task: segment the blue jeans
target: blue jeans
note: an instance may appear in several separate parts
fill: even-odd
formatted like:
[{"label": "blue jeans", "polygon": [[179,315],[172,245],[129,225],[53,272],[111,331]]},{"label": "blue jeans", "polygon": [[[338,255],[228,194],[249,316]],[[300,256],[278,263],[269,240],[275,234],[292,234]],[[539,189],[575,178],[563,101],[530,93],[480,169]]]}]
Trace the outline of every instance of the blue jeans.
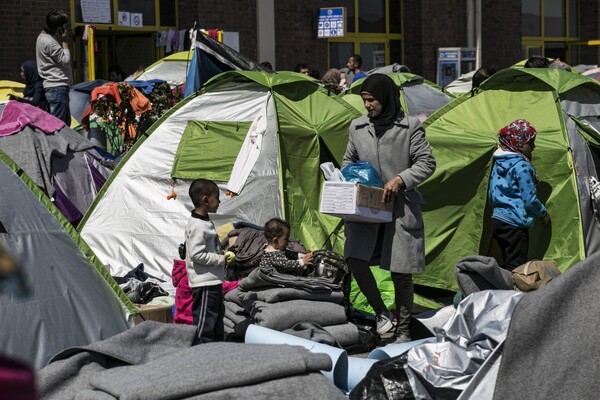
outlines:
[{"label": "blue jeans", "polygon": [[61,86],[57,87],[45,88],[45,96],[50,108],[50,114],[63,121],[64,121],[67,126],[71,126],[71,118],[69,104],[69,92],[70,90],[68,86]]}]

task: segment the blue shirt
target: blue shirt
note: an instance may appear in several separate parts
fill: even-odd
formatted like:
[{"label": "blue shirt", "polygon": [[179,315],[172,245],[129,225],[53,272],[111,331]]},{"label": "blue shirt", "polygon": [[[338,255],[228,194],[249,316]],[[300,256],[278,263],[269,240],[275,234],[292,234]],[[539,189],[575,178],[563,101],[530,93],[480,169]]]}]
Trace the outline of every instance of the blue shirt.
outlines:
[{"label": "blue shirt", "polygon": [[517,227],[533,227],[535,217],[544,217],[547,213],[547,209],[537,197],[535,183],[536,175],[533,167],[522,154],[504,151],[499,149],[494,154],[494,164],[492,168],[488,196],[490,203],[493,208],[492,218]]},{"label": "blue shirt", "polygon": [[365,78],[368,76],[362,71],[360,71],[356,74],[355,74],[352,82],[354,82],[358,80],[359,79]]}]

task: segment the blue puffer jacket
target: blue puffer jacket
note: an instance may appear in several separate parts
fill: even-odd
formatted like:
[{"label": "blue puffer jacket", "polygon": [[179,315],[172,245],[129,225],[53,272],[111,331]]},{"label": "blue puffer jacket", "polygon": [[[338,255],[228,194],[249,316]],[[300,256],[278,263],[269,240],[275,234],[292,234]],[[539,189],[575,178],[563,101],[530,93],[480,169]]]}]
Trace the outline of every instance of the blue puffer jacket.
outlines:
[{"label": "blue puffer jacket", "polygon": [[535,185],[535,172],[533,166],[521,154],[498,149],[494,154],[494,163],[492,170],[488,194],[488,198],[493,208],[493,218],[514,226],[529,228],[533,226],[535,217],[543,217],[547,214],[547,210],[537,197]]}]

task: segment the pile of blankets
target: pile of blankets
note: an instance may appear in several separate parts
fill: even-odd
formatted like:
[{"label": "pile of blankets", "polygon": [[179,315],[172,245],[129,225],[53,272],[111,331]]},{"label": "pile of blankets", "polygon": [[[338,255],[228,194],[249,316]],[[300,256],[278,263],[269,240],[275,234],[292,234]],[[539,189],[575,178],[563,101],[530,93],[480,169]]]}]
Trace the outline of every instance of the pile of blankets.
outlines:
[{"label": "pile of blankets", "polygon": [[147,400],[172,399],[228,399],[232,398],[323,399],[345,399],[345,395],[318,371],[332,369],[332,362],[328,355],[312,353],[300,346],[274,345],[255,345],[219,342],[192,346],[196,328],[188,325],[164,324],[152,321],[148,321],[111,338],[82,347],[68,349],[56,356],[38,375],[38,389],[41,400],[61,399],[143,399]]},{"label": "pile of blankets", "polygon": [[230,338],[242,338],[248,325],[252,323],[275,330],[303,336],[298,326],[306,326],[321,327],[333,337],[335,343],[342,347],[356,344],[360,338],[357,326],[349,322],[344,304],[344,294],[339,285],[320,277],[301,277],[277,272],[274,268],[257,268],[251,272],[249,276],[241,280],[237,288],[225,295],[225,315],[224,322],[226,335]]}]

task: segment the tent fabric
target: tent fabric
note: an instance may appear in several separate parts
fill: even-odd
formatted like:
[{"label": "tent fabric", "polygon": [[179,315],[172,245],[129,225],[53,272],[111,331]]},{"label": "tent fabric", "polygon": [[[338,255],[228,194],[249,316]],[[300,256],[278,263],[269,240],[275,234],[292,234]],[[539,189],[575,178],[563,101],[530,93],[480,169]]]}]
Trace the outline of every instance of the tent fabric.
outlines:
[{"label": "tent fabric", "polygon": [[[284,218],[291,223],[294,234],[308,248],[320,248],[329,234],[338,228],[339,219],[319,213],[319,197],[323,179],[318,165],[325,161],[335,161],[339,165],[346,146],[349,122],[360,114],[335,96],[331,97],[316,81],[295,73],[269,73],[246,71],[231,71],[213,78],[201,92],[188,97],[171,110],[149,130],[149,135],[140,139],[119,165],[102,190],[97,201],[84,218],[79,228],[82,235],[114,275],[121,275],[142,261],[149,273],[168,279],[178,245],[184,239],[184,229],[192,204],[187,195],[190,179],[171,179],[174,159],[188,121],[219,122],[251,123],[266,105],[266,127],[259,156],[245,182],[243,191],[237,196],[225,196],[227,178],[217,182],[222,190],[219,212],[211,217],[218,226],[227,222],[244,221],[261,226],[272,217]],[[167,200],[166,196],[173,191],[179,194],[175,200]],[[206,147],[219,154],[214,143]],[[203,165],[196,165],[198,171],[203,172]],[[265,100],[272,95],[272,101]]]},{"label": "tent fabric", "polygon": [[0,223],[4,228],[0,236],[0,245],[10,253],[21,266],[29,292],[22,296],[9,287],[0,296],[0,318],[3,327],[0,331],[0,352],[25,362],[37,369],[43,367],[54,354],[70,346],[85,345],[111,336],[129,328],[130,315],[137,313],[135,308],[76,232],[51,202],[17,164],[0,151]]},{"label": "tent fabric", "polygon": [[[251,124],[247,122],[189,121],[186,126],[178,146],[173,165],[171,176],[175,178],[194,179],[202,177],[208,179],[219,181],[225,181],[229,179],[235,158],[239,152],[245,136]],[[202,171],[198,171],[198,165],[202,165]]]},{"label": "tent fabric", "polygon": [[205,34],[197,34],[191,65],[186,80],[186,86],[184,95],[187,97],[204,86],[211,78],[220,73],[233,70],[262,71],[267,71],[264,67],[246,57],[222,43]]},{"label": "tent fabric", "polygon": [[178,85],[185,82],[193,52],[191,51],[184,51],[169,55],[149,66],[135,78],[135,80],[148,81],[158,79],[166,81],[171,85]]},{"label": "tent fabric", "polygon": [[25,86],[23,83],[16,82],[8,80],[0,80],[0,101],[8,101],[9,99],[8,95],[10,94],[22,97]]},{"label": "tent fabric", "polygon": [[69,98],[69,106],[72,117],[80,124],[82,123],[82,119],[91,100],[91,93],[94,88],[98,87],[110,82],[110,81],[99,79],[91,81],[86,81],[75,84],[70,87]]},{"label": "tent fabric", "polygon": [[[400,99],[402,109],[409,115],[418,117],[422,121],[434,112],[449,103],[454,97],[446,93],[437,85],[416,74],[395,72],[393,73],[386,73],[395,83],[398,86]],[[362,113],[366,113],[360,93],[364,79],[360,79],[354,82],[348,90],[340,97],[349,103]]]},{"label": "tent fabric", "polygon": [[[77,213],[69,213],[65,207],[60,210],[73,216],[69,221],[76,224],[92,202],[102,184],[110,175],[114,166],[104,161],[104,157],[96,150],[91,142],[69,127],[64,126],[59,130],[50,134],[46,134],[39,130],[26,126],[16,134],[0,137],[0,149],[4,152],[23,169],[28,176],[50,197],[54,196],[56,186],[60,187],[64,196],[77,209]],[[4,108],[0,104],[0,111]]]},{"label": "tent fabric", "polygon": [[[438,163],[436,173],[419,188],[428,202],[423,208],[426,242],[426,272],[415,277],[416,284],[456,291],[454,268],[460,258],[474,254],[489,255],[493,252],[487,202],[487,191],[493,153],[497,147],[497,131],[509,122],[519,118],[529,120],[538,131],[535,150],[532,161],[540,181],[537,187],[538,195],[547,206],[551,217],[549,226],[538,223],[531,229],[529,258],[554,260],[562,272],[599,249],[600,231],[594,226],[587,182],[590,176],[597,176],[597,170],[593,163],[594,145],[586,141],[572,116],[600,116],[600,106],[597,101],[600,88],[594,81],[580,75],[557,69],[534,69],[508,68],[495,74],[483,83],[474,96],[459,97],[439,110],[425,121],[426,134]],[[591,129],[587,135],[598,136]]]},{"label": "tent fabric", "polygon": [[250,173],[256,164],[261,152],[263,138],[266,132],[268,119],[267,115],[267,111],[271,98],[270,94],[266,96],[265,103],[250,126],[241,149],[238,154],[234,163],[230,179],[226,186],[228,190],[236,194],[240,193]]}]

